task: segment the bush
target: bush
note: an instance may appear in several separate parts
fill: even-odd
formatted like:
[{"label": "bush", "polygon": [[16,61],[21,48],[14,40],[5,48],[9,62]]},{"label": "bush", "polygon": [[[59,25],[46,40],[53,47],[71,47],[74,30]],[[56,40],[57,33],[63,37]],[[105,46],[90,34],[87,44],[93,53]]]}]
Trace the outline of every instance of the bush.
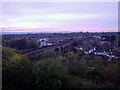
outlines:
[{"label": "bush", "polygon": [[120,85],[120,81],[119,77],[116,76],[115,73],[111,72],[107,70],[103,70],[101,74],[105,77],[106,80],[111,82],[118,86]]},{"label": "bush", "polygon": [[39,89],[56,89],[61,88],[64,82],[63,82],[65,79],[66,74],[67,76],[67,70],[65,66],[61,62],[57,60],[52,60],[51,59],[47,60],[39,61],[34,67],[33,72],[35,76],[36,80],[36,84]]},{"label": "bush", "polygon": [[2,56],[2,62],[3,68],[17,67],[22,66],[29,65],[30,63],[29,59],[25,56],[19,53],[20,52],[16,53],[16,50],[13,49],[13,51],[11,48],[3,47]]},{"label": "bush", "polygon": [[115,88],[115,85],[114,84],[110,82],[107,82],[103,84],[102,87],[103,88]]},{"label": "bush", "polygon": [[3,53],[2,51],[3,55],[2,66],[3,66],[2,70],[3,78],[2,76],[3,85],[3,89],[10,90],[14,90],[21,89],[21,90],[25,89],[32,88],[32,86],[34,87],[33,77],[32,72],[32,65],[27,57],[16,52],[16,50],[12,50],[11,48],[3,48]]},{"label": "bush", "polygon": [[93,67],[89,67],[86,73],[86,78],[89,80],[95,80],[99,81],[99,80],[103,79],[102,74],[101,76],[100,71]]},{"label": "bush", "polygon": [[36,89],[35,88],[34,77],[33,78],[32,71],[32,65],[28,65],[30,66],[25,66],[14,68],[6,68],[8,69],[3,68],[2,73],[2,86],[3,90],[31,90],[29,89],[34,90],[32,88]]},{"label": "bush", "polygon": [[66,82],[67,84],[66,83],[67,89],[65,90],[69,90],[80,89],[82,88],[82,80],[78,77],[72,76],[70,75],[67,80]]},{"label": "bush", "polygon": [[115,73],[119,78],[120,76],[120,65],[117,63],[110,63],[107,68],[108,68],[109,71]]},{"label": "bush", "polygon": [[10,48],[6,47],[2,47],[2,59],[5,60],[9,60],[11,56],[12,56],[16,53]]},{"label": "bush", "polygon": [[88,66],[93,67],[98,67],[96,68],[103,67],[104,67],[104,61],[102,57],[100,56],[94,56],[94,58],[89,60],[88,62]]},{"label": "bush", "polygon": [[22,55],[15,54],[15,55],[10,58],[12,65],[10,66],[16,67],[28,65],[30,64],[30,62],[28,58],[26,56]]},{"label": "bush", "polygon": [[97,88],[97,85],[94,83],[90,81],[86,80],[82,80],[82,88]]},{"label": "bush", "polygon": [[84,76],[87,69],[87,68],[84,64],[84,66],[80,63],[78,61],[74,61],[70,63],[68,67],[69,71],[69,72],[71,75],[83,77]]},{"label": "bush", "polygon": [[73,61],[78,60],[79,56],[80,55],[78,55],[73,52],[68,52],[66,56],[67,57],[69,61]]},{"label": "bush", "polygon": [[57,57],[57,53],[53,50],[47,50],[43,51],[43,53],[41,55],[42,60],[43,59],[52,58],[56,58]]}]

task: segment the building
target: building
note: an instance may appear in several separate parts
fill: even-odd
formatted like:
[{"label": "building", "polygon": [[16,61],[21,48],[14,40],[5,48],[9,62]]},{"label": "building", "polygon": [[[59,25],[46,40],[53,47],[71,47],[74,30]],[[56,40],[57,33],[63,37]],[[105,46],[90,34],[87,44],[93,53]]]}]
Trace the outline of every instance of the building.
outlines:
[{"label": "building", "polygon": [[42,39],[38,39],[37,42],[38,43],[41,45],[39,46],[40,48],[44,46],[48,46],[47,45],[48,38],[40,38]]}]

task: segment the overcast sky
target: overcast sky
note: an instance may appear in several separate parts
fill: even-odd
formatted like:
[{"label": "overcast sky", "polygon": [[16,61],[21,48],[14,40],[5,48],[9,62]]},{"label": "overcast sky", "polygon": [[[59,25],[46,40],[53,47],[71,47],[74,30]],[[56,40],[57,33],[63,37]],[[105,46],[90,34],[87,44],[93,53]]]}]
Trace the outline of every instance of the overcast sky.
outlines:
[{"label": "overcast sky", "polygon": [[4,32],[43,32],[70,31],[74,32],[77,31],[77,32],[81,31],[85,32],[87,31],[92,32],[96,32],[117,31],[118,25],[118,3],[116,2],[108,2],[110,3],[104,2],[75,2],[77,3],[70,2],[72,3],[66,2],[67,3],[63,2],[62,3],[58,2],[57,3],[51,2],[34,2],[36,3],[30,2],[15,2],[6,2],[2,4],[2,16],[0,16],[0,20],[1,18],[3,22],[1,26],[0,27],[3,31]]}]

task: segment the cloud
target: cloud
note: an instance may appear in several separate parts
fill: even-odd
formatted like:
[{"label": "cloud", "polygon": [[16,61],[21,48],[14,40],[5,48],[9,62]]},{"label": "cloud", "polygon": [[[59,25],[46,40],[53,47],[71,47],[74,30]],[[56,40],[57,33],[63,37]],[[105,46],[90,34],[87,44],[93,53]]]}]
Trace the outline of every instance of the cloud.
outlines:
[{"label": "cloud", "polygon": [[[37,28],[39,31],[42,30],[50,31],[55,30],[71,30],[81,30],[81,27],[83,31],[87,30],[85,29],[86,27],[90,32],[92,28],[95,30],[96,27],[98,31],[98,27],[100,31],[103,31],[104,30],[100,28],[117,28],[118,24],[117,22],[118,16],[117,18],[118,13],[117,8],[118,10],[117,3],[98,3],[94,2],[90,3],[89,2],[83,3],[60,3],[48,3],[50,2],[44,3],[32,3],[26,2],[28,3],[22,2],[24,3],[19,3],[15,2],[9,3],[5,2],[7,3],[3,3],[3,15],[0,17],[3,21],[2,25],[0,25],[0,28],[5,28],[2,30],[8,30],[8,31],[13,29],[16,30],[20,29],[24,31],[25,30],[30,29],[37,31]],[[107,29],[103,29],[106,31],[107,31]],[[87,28],[91,28],[91,29],[89,29]]]}]

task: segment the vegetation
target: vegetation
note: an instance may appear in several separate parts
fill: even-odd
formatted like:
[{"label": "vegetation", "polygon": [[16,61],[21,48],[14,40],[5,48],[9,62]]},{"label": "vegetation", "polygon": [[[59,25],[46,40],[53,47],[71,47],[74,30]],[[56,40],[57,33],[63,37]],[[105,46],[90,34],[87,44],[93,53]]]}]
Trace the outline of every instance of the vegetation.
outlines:
[{"label": "vegetation", "polygon": [[37,42],[33,41],[29,41],[25,38],[27,37],[22,37],[21,39],[15,38],[11,38],[8,40],[4,40],[3,38],[2,44],[3,42],[3,46],[14,48],[19,50],[26,49],[32,49],[40,47],[39,46],[39,44]]},{"label": "vegetation", "polygon": [[6,89],[13,90],[22,89],[20,90],[27,89],[50,89],[54,90],[63,89],[68,89],[73,90],[71,89],[90,88],[120,88],[120,60],[116,60],[109,62],[105,61],[103,57],[102,56],[98,56],[91,54],[86,55],[85,56],[84,51],[75,51],[77,52],[71,51],[70,51],[64,54],[66,55],[61,55],[57,54],[57,52],[53,50],[49,50],[45,51],[41,54],[38,55],[39,59],[38,61],[34,62],[29,61],[29,59],[25,56],[21,54],[17,51],[10,48],[3,47],[2,50],[3,50],[2,55],[3,53],[3,69],[3,90]]},{"label": "vegetation", "polygon": [[27,57],[17,52],[16,54],[16,50],[14,50],[10,48],[3,47],[2,50],[2,66],[3,66],[2,70],[2,74],[3,78],[2,76],[3,90],[5,89],[6,90],[10,89],[9,90],[23,89],[21,90],[29,88],[29,85],[33,87],[35,86],[33,84],[34,80],[33,82],[34,78],[33,80],[32,69],[33,65],[29,60],[28,58],[27,60]]},{"label": "vegetation", "polygon": [[44,60],[38,62],[38,63],[35,64],[35,66],[33,70],[33,72],[36,78],[36,81],[35,82],[38,88],[41,89],[58,89],[64,86],[63,85],[63,84],[65,80],[65,76],[67,75],[67,69],[65,65],[64,67],[64,64],[57,60],[47,59],[46,60],[42,61]]}]

